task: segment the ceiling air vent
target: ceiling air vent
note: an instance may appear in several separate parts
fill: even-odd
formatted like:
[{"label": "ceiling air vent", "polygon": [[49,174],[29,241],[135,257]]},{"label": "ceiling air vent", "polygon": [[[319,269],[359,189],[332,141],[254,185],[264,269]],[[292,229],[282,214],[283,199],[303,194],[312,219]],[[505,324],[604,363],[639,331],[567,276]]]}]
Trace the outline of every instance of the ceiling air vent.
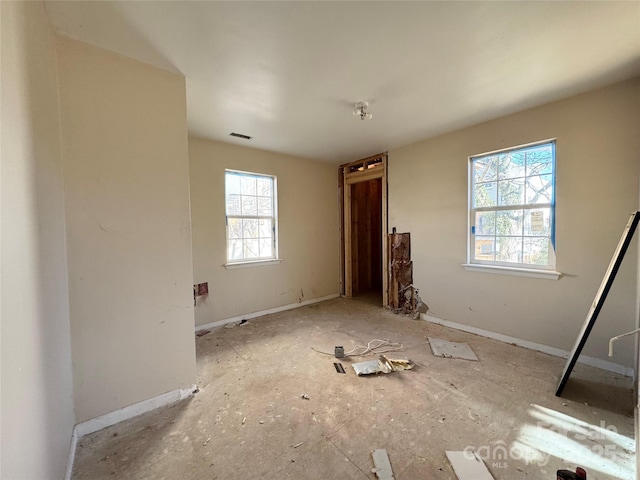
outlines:
[{"label": "ceiling air vent", "polygon": [[229,134],[231,135],[230,136],[241,138],[247,140],[249,140],[253,138],[250,136],[234,132],[233,132]]}]

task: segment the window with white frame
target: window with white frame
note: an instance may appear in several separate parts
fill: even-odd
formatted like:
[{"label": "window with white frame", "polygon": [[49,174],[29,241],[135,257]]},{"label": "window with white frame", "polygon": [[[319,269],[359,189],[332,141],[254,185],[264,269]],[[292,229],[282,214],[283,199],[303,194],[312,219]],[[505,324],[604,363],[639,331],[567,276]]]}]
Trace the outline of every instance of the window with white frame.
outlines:
[{"label": "window with white frame", "polygon": [[501,266],[531,269],[553,270],[555,266],[555,140],[543,142],[470,157],[469,263],[478,265]]},{"label": "window with white frame", "polygon": [[275,260],[277,256],[277,184],[275,176],[229,170],[225,170],[225,190],[227,241],[227,263],[234,263]]}]

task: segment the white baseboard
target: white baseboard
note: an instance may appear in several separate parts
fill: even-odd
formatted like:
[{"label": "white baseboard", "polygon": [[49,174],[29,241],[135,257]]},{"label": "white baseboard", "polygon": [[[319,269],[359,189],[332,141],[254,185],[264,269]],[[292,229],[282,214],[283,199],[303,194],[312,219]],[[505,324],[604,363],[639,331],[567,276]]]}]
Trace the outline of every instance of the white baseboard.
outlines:
[{"label": "white baseboard", "polygon": [[298,303],[290,304],[269,309],[250,313],[213,322],[201,325],[196,325],[195,330],[197,331],[219,327],[227,324],[255,318],[270,314],[278,313],[284,311],[295,309],[300,307],[333,299],[338,298],[340,294],[334,294],[304,301]]},{"label": "white baseboard", "polygon": [[72,472],[76,449],[78,440],[84,436],[153,410],[179,401],[192,396],[197,387],[195,385],[187,389],[177,389],[145,400],[134,404],[83,422],[76,424],[73,430],[71,441],[65,480],[70,480]]},{"label": "white baseboard", "polygon": [[[508,343],[554,356],[567,359],[570,352],[557,348],[501,334],[466,325],[451,321],[445,320],[426,314],[421,314],[421,318],[429,322],[442,325],[451,328]],[[635,377],[635,370],[629,367],[597,358],[584,355],[580,355],[577,362],[607,371],[633,378]]]},{"label": "white baseboard", "polygon": [[75,427],[73,428],[70,444],[67,466],[65,474],[65,480],[71,480],[72,473],[73,467],[75,460],[75,455],[77,446],[77,442],[78,438],[76,434]]}]

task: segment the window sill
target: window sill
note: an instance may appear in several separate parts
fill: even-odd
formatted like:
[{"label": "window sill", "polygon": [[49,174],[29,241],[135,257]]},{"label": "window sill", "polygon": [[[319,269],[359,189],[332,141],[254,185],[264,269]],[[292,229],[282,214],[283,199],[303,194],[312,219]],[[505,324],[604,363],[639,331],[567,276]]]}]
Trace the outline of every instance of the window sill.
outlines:
[{"label": "window sill", "polygon": [[226,263],[222,265],[227,269],[233,269],[251,267],[261,266],[265,266],[279,264],[281,261],[281,259],[272,259],[270,260],[266,260],[250,261]]},{"label": "window sill", "polygon": [[468,271],[519,276],[538,278],[553,280],[557,280],[562,276],[561,272],[550,270],[543,270],[520,268],[513,267],[497,266],[474,264],[461,264]]}]

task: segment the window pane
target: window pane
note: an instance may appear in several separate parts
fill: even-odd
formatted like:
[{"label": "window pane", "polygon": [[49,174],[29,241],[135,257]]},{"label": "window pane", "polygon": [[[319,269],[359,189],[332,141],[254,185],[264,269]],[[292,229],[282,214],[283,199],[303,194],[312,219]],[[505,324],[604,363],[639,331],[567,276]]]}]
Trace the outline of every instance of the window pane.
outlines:
[{"label": "window pane", "polygon": [[472,157],[470,194],[471,218],[474,229],[469,237],[471,261],[480,261],[537,266],[552,266],[555,261],[550,239],[554,226],[555,142],[548,143],[510,149],[479,157]]},{"label": "window pane", "polygon": [[487,182],[485,183],[479,183],[475,185],[474,192],[474,207],[490,207],[496,205],[497,191],[496,182]]},{"label": "window pane", "polygon": [[225,175],[225,191],[227,195],[232,194],[241,194],[240,180],[240,176],[239,175],[227,172]]},{"label": "window pane", "polygon": [[537,265],[548,265],[549,261],[549,239],[545,237],[543,238],[538,238],[524,237],[523,254],[523,263]]},{"label": "window pane", "polygon": [[523,210],[506,210],[497,212],[496,223],[496,231],[497,235],[505,236],[522,235],[523,229]]},{"label": "window pane", "polygon": [[244,258],[248,259],[252,259],[259,258],[259,241],[256,239],[243,239],[244,253]]},{"label": "window pane", "polygon": [[269,238],[262,238],[259,240],[260,256],[262,258],[268,258],[274,256],[273,251],[273,241]]},{"label": "window pane", "polygon": [[225,171],[225,206],[226,212],[227,262],[250,260],[273,259],[276,255],[275,223],[277,214],[275,200],[276,178],[266,175],[229,171]]},{"label": "window pane", "polygon": [[272,201],[270,197],[257,197],[257,214],[260,216],[272,216]]},{"label": "window pane", "polygon": [[522,237],[496,237],[496,261],[503,262],[522,263]]},{"label": "window pane", "polygon": [[503,206],[516,205],[520,205],[524,204],[524,178],[520,178],[518,179],[507,180],[498,182],[498,205]]},{"label": "window pane", "polygon": [[547,203],[552,203],[553,185],[553,176],[549,174],[547,175],[539,175],[528,177],[526,180],[526,204]]},{"label": "window pane", "polygon": [[256,197],[250,196],[242,196],[242,215],[252,216],[256,216],[258,212],[257,211],[257,201]]},{"label": "window pane", "polygon": [[258,178],[257,181],[257,195],[261,196],[272,197],[272,185],[273,181],[269,178]]},{"label": "window pane", "polygon": [[242,234],[243,238],[247,239],[248,238],[258,238],[258,219],[243,219],[242,221],[243,225],[243,229]]},{"label": "window pane", "polygon": [[495,237],[489,237],[475,236],[475,260],[494,261],[495,259]]},{"label": "window pane", "polygon": [[475,235],[491,235],[495,234],[495,228],[496,212],[477,212],[475,219]]},{"label": "window pane", "polygon": [[478,183],[479,182],[495,181],[497,173],[497,157],[494,156],[490,157],[484,157],[473,161],[473,170],[474,182]]},{"label": "window pane", "polygon": [[238,239],[242,238],[242,220],[238,218],[229,218],[227,222],[228,224],[228,234],[230,239]]},{"label": "window pane", "polygon": [[272,219],[260,219],[259,222],[259,237],[267,238],[271,238],[273,233],[272,223]]},{"label": "window pane", "polygon": [[527,151],[527,175],[529,176],[553,173],[553,159],[552,146],[548,144],[547,145],[539,146]]},{"label": "window pane", "polygon": [[229,249],[228,254],[230,260],[239,260],[243,258],[243,244],[242,240],[229,240]]},{"label": "window pane", "polygon": [[226,197],[226,211],[227,215],[241,215],[241,195],[229,194]]},{"label": "window pane", "polygon": [[256,196],[256,186],[257,180],[255,177],[245,176],[241,176],[241,193],[244,195],[251,195]]},{"label": "window pane", "polygon": [[523,151],[517,151],[498,155],[498,167],[499,179],[511,179],[525,176],[525,156]]},{"label": "window pane", "polygon": [[527,210],[525,212],[525,223],[524,234],[528,236],[550,236],[550,208],[541,208],[543,209]]}]

